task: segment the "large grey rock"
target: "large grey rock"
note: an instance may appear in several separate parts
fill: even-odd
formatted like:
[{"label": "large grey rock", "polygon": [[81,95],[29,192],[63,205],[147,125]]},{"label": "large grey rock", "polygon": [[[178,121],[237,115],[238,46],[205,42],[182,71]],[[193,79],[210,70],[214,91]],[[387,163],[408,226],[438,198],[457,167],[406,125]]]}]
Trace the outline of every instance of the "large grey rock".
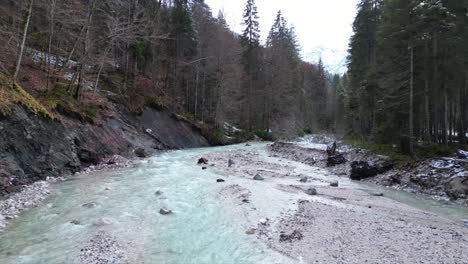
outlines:
[{"label": "large grey rock", "polygon": [[166,208],[161,208],[159,212],[161,215],[167,215],[172,214],[172,211]]},{"label": "large grey rock", "polygon": [[258,174],[256,174],[253,179],[257,181],[262,181],[265,179],[263,177]]}]

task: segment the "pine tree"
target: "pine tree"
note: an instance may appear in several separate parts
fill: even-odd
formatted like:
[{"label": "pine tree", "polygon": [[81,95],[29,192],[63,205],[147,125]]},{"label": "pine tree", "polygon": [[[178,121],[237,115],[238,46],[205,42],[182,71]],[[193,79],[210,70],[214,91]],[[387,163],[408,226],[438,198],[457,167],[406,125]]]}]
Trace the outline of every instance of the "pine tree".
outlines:
[{"label": "pine tree", "polygon": [[246,101],[245,99],[246,106],[243,115],[246,122],[246,126],[251,132],[254,128],[254,124],[259,123],[258,117],[254,116],[254,111],[258,113],[254,108],[254,104],[255,100],[258,96],[258,91],[254,91],[255,87],[260,87],[259,83],[261,79],[261,54],[260,41],[259,39],[260,35],[258,11],[254,0],[247,0],[243,16],[243,24],[245,28],[241,37],[241,44],[243,48],[243,63],[246,76],[244,83],[244,88],[246,91]]}]

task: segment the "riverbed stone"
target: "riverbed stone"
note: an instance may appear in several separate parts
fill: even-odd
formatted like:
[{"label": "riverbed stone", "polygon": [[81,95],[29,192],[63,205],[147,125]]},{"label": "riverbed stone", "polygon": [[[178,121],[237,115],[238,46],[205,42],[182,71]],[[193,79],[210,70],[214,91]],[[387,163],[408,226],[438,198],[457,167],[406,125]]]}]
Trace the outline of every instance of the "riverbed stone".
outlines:
[{"label": "riverbed stone", "polygon": [[332,181],[330,184],[331,187],[338,187],[339,186],[339,182],[337,181]]},{"label": "riverbed stone", "polygon": [[218,183],[222,183],[226,181],[223,179],[217,179],[217,180]]},{"label": "riverbed stone", "polygon": [[81,206],[87,208],[89,209],[94,208],[98,205],[96,203],[92,202],[88,203],[86,203]]},{"label": "riverbed stone", "polygon": [[256,174],[253,179],[257,181],[262,181],[265,179],[263,177],[258,174]]},{"label": "riverbed stone", "polygon": [[304,192],[307,194],[313,196],[318,194],[316,189],[314,188],[309,188]]},{"label": "riverbed stone", "polygon": [[381,192],[375,192],[371,194],[373,195],[371,196],[381,197],[385,195]]},{"label": "riverbed stone", "polygon": [[308,177],[307,176],[303,176],[300,178],[300,182],[303,183],[307,183],[308,181]]},{"label": "riverbed stone", "polygon": [[161,215],[167,215],[172,214],[172,211],[166,208],[161,208],[159,212]]},{"label": "riverbed stone", "polygon": [[197,163],[199,165],[206,164],[204,165],[208,164],[208,160],[207,159],[202,157],[202,158],[199,159]]}]

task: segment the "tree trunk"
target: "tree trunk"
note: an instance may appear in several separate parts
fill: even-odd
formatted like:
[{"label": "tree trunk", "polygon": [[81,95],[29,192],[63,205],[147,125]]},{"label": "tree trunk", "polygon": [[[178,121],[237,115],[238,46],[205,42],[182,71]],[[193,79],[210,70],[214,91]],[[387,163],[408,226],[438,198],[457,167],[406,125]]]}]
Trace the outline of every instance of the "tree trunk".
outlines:
[{"label": "tree trunk", "polygon": [[16,84],[21,65],[22,59],[24,52],[27,36],[30,22],[33,8],[34,0],[30,0],[28,10],[26,16],[26,20],[24,24],[23,30],[23,34],[21,43],[20,50],[17,60],[15,71],[13,77],[13,83]]},{"label": "tree trunk", "polygon": [[409,150],[409,154],[413,156],[414,154],[414,141],[413,143],[414,132],[413,123],[414,113],[414,97],[414,63],[413,58],[414,60],[414,48],[410,46],[410,81],[409,102]]},{"label": "tree trunk", "polygon": [[443,129],[442,133],[443,137],[443,144],[447,146],[448,146],[448,131],[449,127],[448,120],[449,109],[448,102],[448,95],[446,91],[444,90],[443,98],[444,102],[443,122]]}]

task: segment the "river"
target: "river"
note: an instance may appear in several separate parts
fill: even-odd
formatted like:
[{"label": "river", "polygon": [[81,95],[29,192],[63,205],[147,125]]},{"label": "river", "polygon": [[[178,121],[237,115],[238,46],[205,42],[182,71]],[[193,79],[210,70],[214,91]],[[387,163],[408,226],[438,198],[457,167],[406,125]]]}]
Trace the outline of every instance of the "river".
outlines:
[{"label": "river", "polygon": [[[229,147],[194,149],[168,152],[139,162],[132,168],[101,172],[73,177],[66,181],[52,185],[52,195],[40,206],[24,213],[10,224],[5,232],[0,234],[0,263],[8,264],[45,263],[76,263],[81,249],[99,230],[103,230],[115,237],[124,247],[130,263],[159,263],[176,264],[195,263],[199,264],[300,263],[300,261],[284,256],[269,248],[254,236],[246,235],[241,223],[230,217],[225,208],[216,198],[219,187],[215,180],[221,176],[210,170],[203,171],[195,164],[199,157],[212,151],[242,149],[246,146],[229,146]],[[424,197],[384,189],[386,196],[416,207],[434,212],[459,221],[468,217],[468,208],[438,203]],[[341,178],[345,185],[369,191],[383,190],[376,186],[357,184]],[[172,215],[162,215],[158,212],[164,206],[174,211]],[[256,144],[253,148],[262,149],[265,144]],[[158,190],[163,195],[155,195]],[[84,207],[87,203],[91,208]]]}]

